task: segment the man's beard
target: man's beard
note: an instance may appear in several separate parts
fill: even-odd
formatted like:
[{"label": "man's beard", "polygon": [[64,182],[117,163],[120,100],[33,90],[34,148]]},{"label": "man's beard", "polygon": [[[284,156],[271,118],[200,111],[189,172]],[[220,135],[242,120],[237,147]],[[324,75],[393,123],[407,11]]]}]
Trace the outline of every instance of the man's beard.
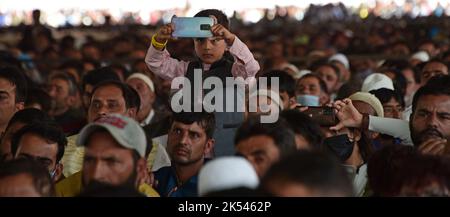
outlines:
[{"label": "man's beard", "polygon": [[98,186],[120,186],[130,188],[137,188],[137,173],[135,169],[133,169],[133,170],[129,177],[123,182],[117,185],[97,180],[92,180],[88,182],[90,183],[82,183],[86,186],[83,188],[88,189],[94,189]]},{"label": "man's beard", "polygon": [[445,139],[445,136],[435,128],[428,128],[420,132],[415,132],[413,129],[412,132],[411,137],[415,146],[419,146],[420,145],[424,142],[430,139]]}]

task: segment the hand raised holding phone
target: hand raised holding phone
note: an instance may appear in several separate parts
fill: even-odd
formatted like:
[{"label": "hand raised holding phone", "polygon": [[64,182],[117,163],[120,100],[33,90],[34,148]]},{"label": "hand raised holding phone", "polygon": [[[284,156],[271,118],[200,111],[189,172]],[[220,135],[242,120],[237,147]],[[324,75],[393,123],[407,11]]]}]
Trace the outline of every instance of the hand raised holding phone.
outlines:
[{"label": "hand raised holding phone", "polygon": [[171,38],[172,38],[172,33],[174,32],[175,28],[173,24],[172,23],[168,23],[160,28],[157,33],[155,39],[158,43],[164,43]]}]

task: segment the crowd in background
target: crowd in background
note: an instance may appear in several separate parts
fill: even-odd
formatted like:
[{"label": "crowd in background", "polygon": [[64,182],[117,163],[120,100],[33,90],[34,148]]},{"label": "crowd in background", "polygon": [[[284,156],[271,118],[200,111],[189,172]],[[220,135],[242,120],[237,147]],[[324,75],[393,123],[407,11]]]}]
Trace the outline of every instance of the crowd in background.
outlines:
[{"label": "crowd in background", "polygon": [[[357,16],[330,16],[329,6],[311,8],[300,21],[283,14],[267,15],[256,23],[246,23],[236,15],[229,18],[214,10],[201,11],[198,16],[215,16],[218,24],[212,30],[217,39],[175,39],[163,37],[171,27],[160,22],[155,26],[126,24],[91,27],[52,28],[39,21],[40,11],[33,11],[33,24],[0,29],[5,38],[0,43],[0,155],[0,196],[249,196],[449,196],[450,182],[450,51],[449,18],[445,16],[383,18],[370,14],[364,20]],[[205,69],[210,76],[279,78],[279,91],[269,97],[280,111],[279,118],[275,123],[264,123],[259,119],[261,112],[210,113],[206,112],[174,112],[170,105],[172,79],[177,76],[190,76],[195,63]],[[329,107],[337,118],[331,124],[307,115],[310,107]],[[217,58],[207,45],[215,47],[224,42]]]}]

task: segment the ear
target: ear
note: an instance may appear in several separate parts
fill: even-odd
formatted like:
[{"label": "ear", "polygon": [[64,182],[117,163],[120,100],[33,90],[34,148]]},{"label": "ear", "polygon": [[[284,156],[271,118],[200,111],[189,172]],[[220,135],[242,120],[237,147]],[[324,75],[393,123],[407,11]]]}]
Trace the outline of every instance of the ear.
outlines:
[{"label": "ear", "polygon": [[213,150],[215,144],[215,140],[211,138],[212,139],[208,139],[208,141],[206,143],[204,150],[204,155],[207,156],[211,155],[211,153]]},{"label": "ear", "polygon": [[155,92],[154,92],[150,90],[149,93],[150,99],[150,103],[152,106],[153,108],[153,104],[156,98],[156,96]]},{"label": "ear", "polygon": [[136,163],[136,175],[137,173],[136,181],[136,185],[138,186],[144,183],[147,183],[148,181],[149,175],[147,167],[147,163],[145,158],[140,158]]},{"label": "ear", "polygon": [[76,96],[68,96],[66,100],[67,105],[70,107],[73,107],[71,106],[75,105],[76,100]]},{"label": "ear", "polygon": [[319,101],[321,105],[325,105],[329,102],[330,98],[327,94],[321,94],[319,100]]},{"label": "ear", "polygon": [[127,113],[128,117],[133,118],[131,119],[136,119],[137,113],[137,109],[135,108],[129,108],[126,113]]},{"label": "ear", "polygon": [[19,102],[15,104],[15,107],[16,111],[19,111],[24,109],[25,108],[24,103],[25,102]]},{"label": "ear", "polygon": [[289,99],[289,103],[288,101],[289,105],[289,109],[294,109],[297,105],[296,97],[292,97],[290,98]]},{"label": "ear", "polygon": [[55,167],[55,174],[53,178],[54,183],[55,183],[60,180],[62,179],[63,173],[63,164],[61,163],[57,163]]}]

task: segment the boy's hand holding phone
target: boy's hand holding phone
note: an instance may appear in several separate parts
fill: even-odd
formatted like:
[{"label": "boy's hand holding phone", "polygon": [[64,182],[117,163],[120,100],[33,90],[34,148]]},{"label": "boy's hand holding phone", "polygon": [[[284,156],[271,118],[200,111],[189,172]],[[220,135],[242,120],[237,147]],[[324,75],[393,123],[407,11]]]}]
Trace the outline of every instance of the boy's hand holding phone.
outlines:
[{"label": "boy's hand holding phone", "polygon": [[152,43],[157,50],[163,50],[168,40],[175,37],[185,37],[196,38],[215,37],[220,39],[224,39],[227,45],[230,46],[233,44],[236,36],[232,33],[226,28],[222,25],[217,23],[217,19],[214,17],[196,17],[192,18],[182,17],[172,17],[172,22],[161,27],[154,36]]},{"label": "boy's hand holding phone", "polygon": [[169,39],[172,38],[172,34],[174,31],[174,27],[172,23],[170,23],[161,27],[158,31],[154,37],[154,40],[158,43],[163,44],[164,46],[154,46],[155,48],[159,50],[163,50],[164,49],[165,45]]},{"label": "boy's hand holding phone", "polygon": [[211,27],[211,31],[213,34],[213,36],[219,37],[224,39],[228,46],[232,46],[232,45],[234,42],[235,38],[235,34],[231,33],[230,31],[220,24],[216,24]]}]

